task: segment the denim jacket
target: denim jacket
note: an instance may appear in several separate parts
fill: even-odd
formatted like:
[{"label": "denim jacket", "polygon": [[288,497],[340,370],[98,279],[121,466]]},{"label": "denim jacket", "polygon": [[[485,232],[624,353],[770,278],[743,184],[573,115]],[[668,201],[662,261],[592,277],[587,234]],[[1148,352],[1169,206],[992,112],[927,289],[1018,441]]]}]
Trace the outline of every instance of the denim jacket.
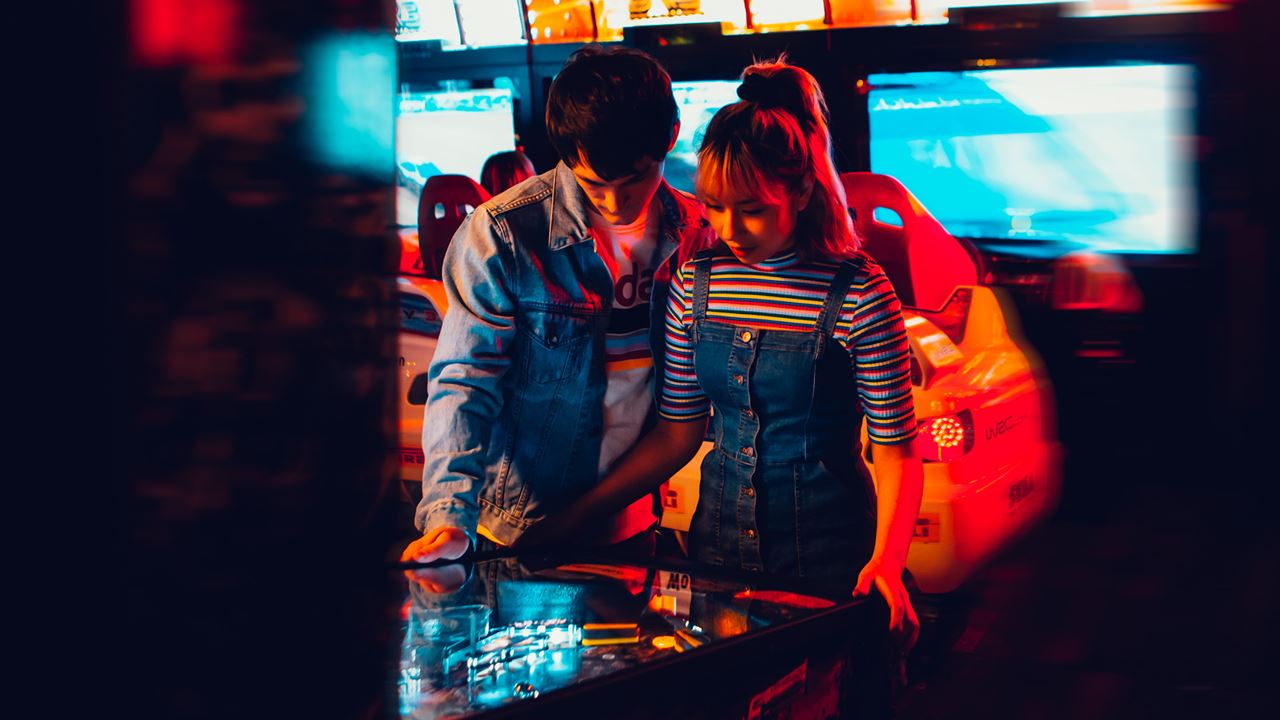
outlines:
[{"label": "denim jacket", "polygon": [[[597,483],[606,385],[605,335],[614,295],[614,281],[589,232],[588,202],[568,166],[560,162],[555,169],[521,183],[478,207],[456,232],[444,260],[444,283],[449,305],[429,372],[429,395],[424,418],[423,443],[425,462],[422,499],[414,519],[420,531],[448,524],[466,531],[474,548],[477,523],[482,523],[498,541],[509,544],[538,519],[562,508]],[[680,263],[711,243],[713,234],[698,203],[663,182],[657,193],[663,212],[650,312],[650,338],[655,366],[652,384],[655,398],[661,377],[663,322],[673,252]]]}]

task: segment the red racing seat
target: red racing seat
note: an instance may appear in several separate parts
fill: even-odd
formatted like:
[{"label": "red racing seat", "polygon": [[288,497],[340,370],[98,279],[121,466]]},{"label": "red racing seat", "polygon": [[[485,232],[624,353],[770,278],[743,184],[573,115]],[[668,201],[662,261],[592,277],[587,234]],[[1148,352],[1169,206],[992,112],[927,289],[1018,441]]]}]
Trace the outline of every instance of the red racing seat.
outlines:
[{"label": "red racing seat", "polygon": [[[881,265],[904,306],[930,312],[941,311],[958,285],[980,285],[985,275],[980,254],[970,241],[952,236],[902,184],[891,176],[866,172],[848,172],[840,175],[849,208],[854,211],[856,227],[863,239],[863,249]],[[900,225],[875,217],[877,208],[889,209],[900,218]]]},{"label": "red racing seat", "polygon": [[465,175],[443,174],[430,177],[423,187],[418,206],[418,232],[423,271],[427,278],[441,279],[443,258],[453,236],[468,214],[490,198],[489,193],[475,181]]}]

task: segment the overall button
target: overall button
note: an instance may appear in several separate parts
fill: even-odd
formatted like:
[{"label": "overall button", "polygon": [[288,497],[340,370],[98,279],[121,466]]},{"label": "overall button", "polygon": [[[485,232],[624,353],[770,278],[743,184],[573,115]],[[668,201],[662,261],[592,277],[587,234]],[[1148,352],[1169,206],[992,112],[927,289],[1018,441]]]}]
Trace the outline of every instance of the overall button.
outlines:
[{"label": "overall button", "polygon": [[744,416],[748,419],[754,419],[755,415],[753,411],[747,408],[744,412]]},{"label": "overall button", "polygon": [[742,453],[748,457],[754,457],[754,449],[749,446],[742,449]]},{"label": "overall button", "polygon": [[750,330],[745,330],[740,334],[740,339],[745,343],[750,343],[754,336]]},{"label": "overall button", "polygon": [[744,490],[744,494],[748,497],[755,497],[755,492],[752,487],[746,487]]},{"label": "overall button", "polygon": [[743,384],[745,380],[744,376],[740,374],[736,374],[733,379],[736,384],[741,385]]},{"label": "overall button", "polygon": [[753,539],[756,537],[756,531],[751,528],[747,528],[745,531],[746,538]]}]

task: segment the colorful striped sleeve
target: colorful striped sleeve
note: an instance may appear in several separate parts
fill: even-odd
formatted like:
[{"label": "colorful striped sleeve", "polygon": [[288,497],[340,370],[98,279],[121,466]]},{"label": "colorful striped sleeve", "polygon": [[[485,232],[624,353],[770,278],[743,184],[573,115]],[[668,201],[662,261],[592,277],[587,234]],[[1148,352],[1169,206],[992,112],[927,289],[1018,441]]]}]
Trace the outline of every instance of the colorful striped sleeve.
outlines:
[{"label": "colorful striped sleeve", "polygon": [[868,261],[865,271],[858,273],[842,308],[841,318],[834,333],[849,352],[871,442],[884,445],[900,444],[912,440],[916,433],[916,421],[910,376],[910,352],[900,302],[888,278],[877,264]]},{"label": "colorful striped sleeve", "polygon": [[696,379],[693,360],[693,345],[689,332],[692,319],[691,301],[692,293],[692,263],[685,263],[678,271],[672,283],[665,315],[665,345],[663,386],[659,406],[659,415],[665,419],[677,422],[688,422],[705,418],[709,412],[709,401]]}]

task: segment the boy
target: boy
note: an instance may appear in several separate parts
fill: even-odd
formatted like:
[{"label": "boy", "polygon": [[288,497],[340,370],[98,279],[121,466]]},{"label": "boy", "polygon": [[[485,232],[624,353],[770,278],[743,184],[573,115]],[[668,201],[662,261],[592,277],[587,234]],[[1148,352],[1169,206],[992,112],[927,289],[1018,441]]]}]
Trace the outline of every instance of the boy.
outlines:
[{"label": "boy", "polygon": [[[553,170],[525,181],[479,207],[458,231],[445,257],[444,282],[450,304],[429,373],[429,399],[425,410],[423,498],[414,519],[423,536],[404,549],[404,561],[460,558],[482,536],[500,545],[511,545],[529,528],[595,485],[652,420],[656,364],[663,360],[663,314],[672,267],[710,244],[712,233],[695,200],[672,189],[662,178],[664,159],[675,143],[680,123],[668,75],[652,57],[635,50],[588,47],[574,54],[551,85],[546,116],[549,138],[562,160]],[[654,518],[650,498],[643,498],[612,518],[602,518],[601,539],[606,543],[651,543]]]}]

